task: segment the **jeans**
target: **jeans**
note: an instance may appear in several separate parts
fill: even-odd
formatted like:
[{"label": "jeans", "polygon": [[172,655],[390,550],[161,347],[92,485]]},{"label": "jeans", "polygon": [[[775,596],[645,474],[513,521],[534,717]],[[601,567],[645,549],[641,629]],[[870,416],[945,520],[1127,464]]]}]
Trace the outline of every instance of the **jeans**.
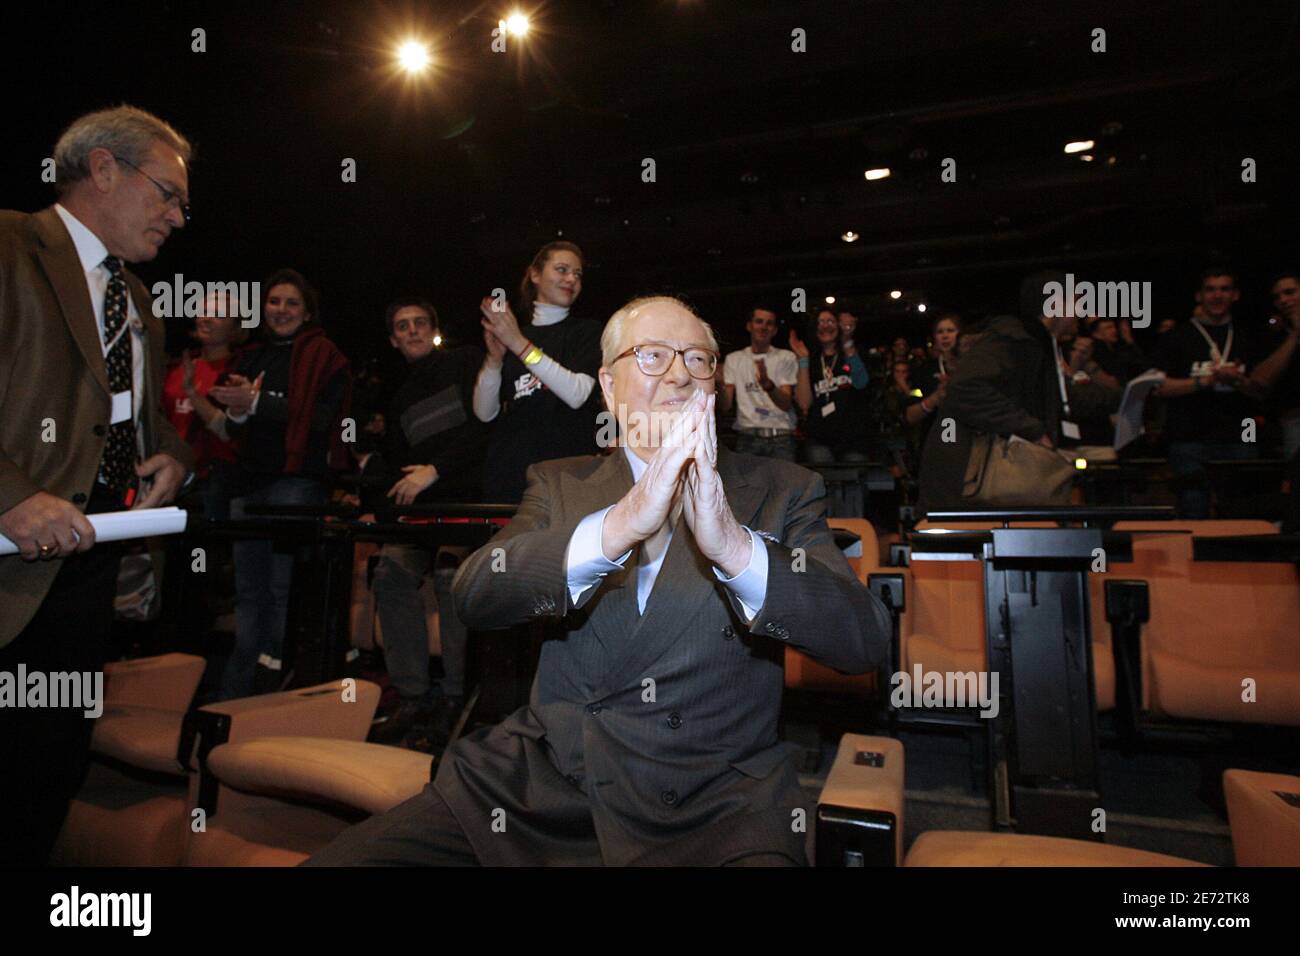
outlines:
[{"label": "jeans", "polygon": [[424,577],[435,563],[433,585],[439,612],[444,679],[442,685],[444,697],[463,697],[467,647],[467,631],[455,613],[451,592],[452,581],[465,549],[443,548],[435,555],[427,549],[401,544],[385,544],[375,573],[373,585],[384,639],[385,657],[390,678],[403,699],[430,702],[431,692],[428,675],[428,637],[424,602],[419,592]]},{"label": "jeans", "polygon": [[[224,672],[219,693],[220,700],[242,697],[253,694],[256,666],[260,662],[274,670],[280,669],[283,653],[289,592],[294,560],[293,553],[274,550],[274,541],[267,539],[250,539],[235,542],[233,547],[236,585],[236,643]],[[285,475],[265,487],[231,501],[231,515],[234,520],[243,520],[247,505],[320,505],[326,501],[326,487],[314,479]]]},{"label": "jeans", "polygon": [[[1205,462],[1215,460],[1251,460],[1259,457],[1259,447],[1253,443],[1237,442],[1214,443],[1208,442],[1170,442],[1168,450],[1168,462],[1176,479],[1177,495],[1177,513],[1180,518],[1192,520],[1209,519],[1211,488]],[[1224,488],[1224,499],[1231,499],[1248,491],[1248,486],[1241,485],[1233,488]]]},{"label": "jeans", "polygon": [[795,461],[796,444],[793,434],[768,437],[749,434],[738,430],[737,435],[736,452],[791,461]]}]

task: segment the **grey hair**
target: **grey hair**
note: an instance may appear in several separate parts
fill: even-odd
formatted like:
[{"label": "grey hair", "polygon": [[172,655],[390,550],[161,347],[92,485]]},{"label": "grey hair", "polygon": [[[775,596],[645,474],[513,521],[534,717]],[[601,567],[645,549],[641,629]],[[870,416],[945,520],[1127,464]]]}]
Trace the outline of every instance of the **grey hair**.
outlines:
[{"label": "grey hair", "polygon": [[609,368],[623,349],[624,326],[627,320],[633,317],[643,308],[651,304],[664,302],[673,304],[685,310],[697,319],[704,328],[709,345],[715,353],[719,350],[713,328],[699,316],[694,309],[682,300],[672,296],[658,295],[634,298],[614,313],[607,322],[601,336],[602,365]]},{"label": "grey hair", "polygon": [[145,162],[154,141],[159,141],[176,151],[188,166],[195,151],[190,142],[169,124],[150,113],[129,105],[119,106],[87,114],[73,121],[60,137],[54,148],[56,168],[56,193],[61,196],[73,185],[89,176],[89,155],[95,148],[105,148],[122,159],[138,166]]}]

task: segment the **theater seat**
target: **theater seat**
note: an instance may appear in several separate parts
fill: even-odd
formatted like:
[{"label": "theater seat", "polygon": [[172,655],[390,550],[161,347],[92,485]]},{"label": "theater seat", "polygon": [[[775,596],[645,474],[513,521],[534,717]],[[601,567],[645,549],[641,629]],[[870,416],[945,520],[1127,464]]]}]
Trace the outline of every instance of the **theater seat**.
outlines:
[{"label": "theater seat", "polygon": [[196,866],[292,866],[302,862],[359,819],[386,811],[419,793],[430,780],[432,758],[427,754],[357,741],[278,736],[221,745],[209,754],[204,772],[216,781],[209,797],[205,830],[191,837],[183,863]]},{"label": "theater seat", "polygon": [[[982,561],[922,561],[914,561],[906,571],[908,610],[903,616],[900,640],[903,670],[911,672],[918,663],[925,672],[979,672],[987,667],[983,565]],[[1100,712],[1115,707],[1114,670],[1103,604],[1099,612],[1094,600],[1092,614],[1094,671],[1097,707]],[[953,522],[937,524],[924,520],[915,525],[918,532],[941,530],[978,531],[1001,527],[999,522]],[[1014,528],[1055,528],[1053,522],[1012,522]]]},{"label": "theater seat", "polygon": [[183,721],[206,665],[202,657],[177,653],[105,664],[104,710],[93,728],[91,761],[85,782],[72,802],[50,861],[55,865],[177,865],[183,849],[187,783],[185,771],[176,759]]},{"label": "theater seat", "polygon": [[1224,773],[1223,783],[1231,830],[1235,862],[1239,866],[1300,866],[1300,777],[1279,774],[1230,769]]},{"label": "theater seat", "polygon": [[[796,650],[787,648],[784,655],[785,685],[788,689],[816,692],[866,695],[876,686],[876,674],[847,675],[826,666]],[[862,555],[846,557],[861,582],[865,585],[871,573],[879,568],[879,544],[875,528],[869,521],[859,518],[829,518],[827,523],[830,528],[848,531],[858,536]]]},{"label": "theater seat", "polygon": [[1181,858],[1111,845],[1070,839],[1018,834],[957,831],[929,831],[920,835],[907,853],[904,865],[910,867],[1195,867],[1207,865]]},{"label": "theater seat", "polygon": [[[212,704],[189,712],[142,706],[141,701],[158,700],[171,707],[183,696],[177,689],[178,674],[190,674],[195,660],[202,673],[202,658],[193,658],[185,668],[182,661],[130,662],[122,696],[105,688],[115,718],[96,729],[95,754],[85,783],[72,803],[52,856],[55,865],[104,866],[137,865],[180,865],[190,833],[190,809],[197,802],[196,773],[209,749],[228,740],[240,741],[277,733],[364,740],[379,700],[380,687],[367,681],[336,681],[312,687]],[[148,689],[150,673],[158,683],[156,697]],[[198,685],[196,676],[188,694]]]},{"label": "theater seat", "polygon": [[[1300,572],[1292,564],[1193,561],[1193,537],[1274,534],[1277,529],[1267,521],[1188,521],[1118,524],[1116,529],[1147,532],[1133,541],[1133,562],[1111,563],[1106,574],[1092,575],[1090,591],[1094,620],[1094,642],[1105,627],[1103,585],[1107,576],[1147,581],[1151,617],[1142,632],[1143,707],[1157,717],[1300,726],[1300,643],[1295,640],[1300,612]],[[1243,700],[1243,681],[1248,678],[1254,683],[1255,700]]]}]

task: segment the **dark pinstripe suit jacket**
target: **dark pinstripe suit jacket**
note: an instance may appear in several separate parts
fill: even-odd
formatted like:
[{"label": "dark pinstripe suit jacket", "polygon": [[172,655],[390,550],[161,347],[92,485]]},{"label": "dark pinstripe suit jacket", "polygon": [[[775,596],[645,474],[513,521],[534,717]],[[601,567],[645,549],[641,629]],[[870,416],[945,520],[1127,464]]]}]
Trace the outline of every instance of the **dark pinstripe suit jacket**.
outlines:
[{"label": "dark pinstripe suit jacket", "polygon": [[754,852],[781,853],[803,863],[802,798],[789,746],[777,742],[777,725],[783,684],[782,653],[787,644],[845,672],[864,672],[884,660],[891,626],[886,610],[855,577],[826,526],[822,478],[794,464],[719,450],[719,468],[733,513],[744,526],[770,534],[767,600],[747,628],[737,599],[715,577],[683,520],[678,526],[644,611],[637,612],[635,552],[623,572],[609,577],[572,606],[564,569],[569,540],[580,519],[619,500],[633,485],[624,454],[552,460],[529,468],[527,493],[513,522],[463,564],[453,584],[457,612],[470,628],[504,628],[545,616],[559,619],[558,635],[544,644],[529,703],[500,724],[460,740],[444,757],[435,784],[485,863],[719,864]]}]

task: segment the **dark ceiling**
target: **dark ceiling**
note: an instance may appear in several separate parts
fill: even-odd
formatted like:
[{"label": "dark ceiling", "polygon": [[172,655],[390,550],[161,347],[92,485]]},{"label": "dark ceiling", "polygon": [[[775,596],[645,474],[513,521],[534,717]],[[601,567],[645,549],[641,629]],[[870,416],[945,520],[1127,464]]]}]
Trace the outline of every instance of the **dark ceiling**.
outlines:
[{"label": "dark ceiling", "polygon": [[[1244,307],[1266,309],[1260,287],[1271,269],[1297,263],[1297,6],[1293,0],[1097,2],[622,0],[519,3],[533,14],[533,34],[493,54],[490,32],[507,5],[493,3],[327,3],[46,3],[9,22],[1,67],[11,139],[0,160],[3,206],[35,210],[51,200],[38,172],[61,128],[78,113],[124,100],[157,112],[198,142],[191,180],[195,219],[142,274],[151,281],[180,272],[192,280],[249,280],[285,264],[302,269],[321,286],[328,326],[355,353],[381,350],[379,317],[388,298],[411,290],[429,293],[451,324],[470,333],[478,299],[496,285],[513,291],[532,251],[558,234],[581,244],[589,260],[581,311],[601,318],[633,293],[671,290],[688,296],[737,343],[742,307],[760,298],[788,311],[794,287],[847,299],[884,336],[924,325],[917,303],[949,305],[973,314],[1015,302],[1017,278],[1048,263],[1098,278],[1153,280],[1157,315],[1186,316],[1196,271],[1213,254],[1227,255],[1243,269]],[[432,41],[438,69],[415,83],[393,74],[391,48],[407,33]],[[1062,152],[1064,142],[1096,139],[1091,164]],[[1258,182],[1240,181],[1244,157],[1257,160]],[[357,183],[341,182],[342,159],[357,160]],[[865,168],[890,166],[891,178],[867,183]],[[206,29],[207,52],[190,51],[195,27]],[[806,30],[807,53],[791,52],[794,29]],[[941,182],[940,163],[956,160],[956,182]],[[1091,51],[1094,28],[1106,30],[1106,53]],[[646,158],[656,161],[657,182],[641,181]]]}]

